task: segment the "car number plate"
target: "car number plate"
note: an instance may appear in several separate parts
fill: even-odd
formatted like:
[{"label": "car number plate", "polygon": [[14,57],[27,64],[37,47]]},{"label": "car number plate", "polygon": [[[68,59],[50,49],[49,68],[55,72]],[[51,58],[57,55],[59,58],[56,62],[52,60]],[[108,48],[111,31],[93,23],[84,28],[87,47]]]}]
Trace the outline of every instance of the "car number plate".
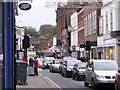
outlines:
[{"label": "car number plate", "polygon": [[113,81],[108,81],[108,83],[116,83]]}]

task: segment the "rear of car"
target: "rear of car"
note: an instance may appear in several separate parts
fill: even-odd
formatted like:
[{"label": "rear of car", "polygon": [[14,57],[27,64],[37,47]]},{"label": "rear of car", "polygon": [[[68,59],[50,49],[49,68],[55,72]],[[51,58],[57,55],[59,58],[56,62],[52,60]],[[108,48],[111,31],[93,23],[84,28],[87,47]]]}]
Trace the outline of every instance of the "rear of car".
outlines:
[{"label": "rear of car", "polygon": [[96,88],[98,86],[102,86],[100,85],[105,86],[114,86],[115,82],[115,78],[118,67],[117,63],[115,62],[117,61],[105,60],[90,60],[89,62],[88,60],[87,66],[85,72],[85,78],[84,85],[87,86],[90,84],[91,84],[92,88]]},{"label": "rear of car", "polygon": [[80,80],[84,80],[85,76],[85,72],[86,64],[88,63],[84,62],[78,62],[80,63],[76,63],[73,67],[72,76],[73,79]]},{"label": "rear of car", "polygon": [[53,60],[53,61],[50,66],[50,72],[59,72],[59,67],[61,60],[62,59],[57,59]]},{"label": "rear of car", "polygon": [[62,76],[68,77],[71,77],[72,76],[72,72],[74,64],[79,62],[81,61],[75,60],[68,60],[67,62],[66,60],[62,67],[62,72],[61,70]]},{"label": "rear of car", "polygon": [[53,57],[44,57],[42,67],[44,69],[49,68],[50,65],[55,58]]}]

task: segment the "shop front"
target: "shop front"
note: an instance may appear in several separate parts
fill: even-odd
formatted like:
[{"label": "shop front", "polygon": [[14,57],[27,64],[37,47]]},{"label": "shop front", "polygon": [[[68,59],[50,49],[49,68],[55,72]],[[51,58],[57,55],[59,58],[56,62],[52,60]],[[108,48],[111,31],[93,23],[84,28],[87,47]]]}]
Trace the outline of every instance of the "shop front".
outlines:
[{"label": "shop front", "polygon": [[105,59],[115,59],[115,56],[114,58],[115,55],[114,56],[115,49],[115,47],[106,47],[105,50]]}]

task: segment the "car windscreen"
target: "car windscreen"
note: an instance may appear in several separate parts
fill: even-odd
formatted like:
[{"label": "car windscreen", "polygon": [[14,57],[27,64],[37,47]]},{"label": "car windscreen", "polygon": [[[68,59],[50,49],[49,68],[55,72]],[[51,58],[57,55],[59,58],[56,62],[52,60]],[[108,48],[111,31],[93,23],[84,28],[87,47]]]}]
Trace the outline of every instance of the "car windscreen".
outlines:
[{"label": "car windscreen", "polygon": [[54,60],[55,64],[60,64],[60,60],[55,60],[55,62]]},{"label": "car windscreen", "polygon": [[75,58],[69,58],[71,57],[63,59],[66,61],[71,60],[78,60]]},{"label": "car windscreen", "polygon": [[68,61],[67,64],[68,66],[72,66],[77,63],[79,62],[77,61]]},{"label": "car windscreen", "polygon": [[95,70],[117,70],[118,69],[118,65],[114,62],[95,62],[94,67]]},{"label": "car windscreen", "polygon": [[86,63],[79,63],[78,65],[78,69],[85,69],[86,67]]}]

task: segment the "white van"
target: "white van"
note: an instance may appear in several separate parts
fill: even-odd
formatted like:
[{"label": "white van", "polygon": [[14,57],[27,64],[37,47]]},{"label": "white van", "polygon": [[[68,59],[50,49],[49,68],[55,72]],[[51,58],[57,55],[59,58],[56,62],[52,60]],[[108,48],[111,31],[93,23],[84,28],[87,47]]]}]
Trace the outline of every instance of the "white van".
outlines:
[{"label": "white van", "polygon": [[109,86],[113,85],[114,87],[115,81],[115,77],[118,69],[118,65],[117,65],[116,61],[110,60],[89,60],[86,66],[85,74],[85,78],[84,85],[87,86],[90,84],[92,88],[95,88],[100,85],[106,85],[108,86],[111,85]]}]

